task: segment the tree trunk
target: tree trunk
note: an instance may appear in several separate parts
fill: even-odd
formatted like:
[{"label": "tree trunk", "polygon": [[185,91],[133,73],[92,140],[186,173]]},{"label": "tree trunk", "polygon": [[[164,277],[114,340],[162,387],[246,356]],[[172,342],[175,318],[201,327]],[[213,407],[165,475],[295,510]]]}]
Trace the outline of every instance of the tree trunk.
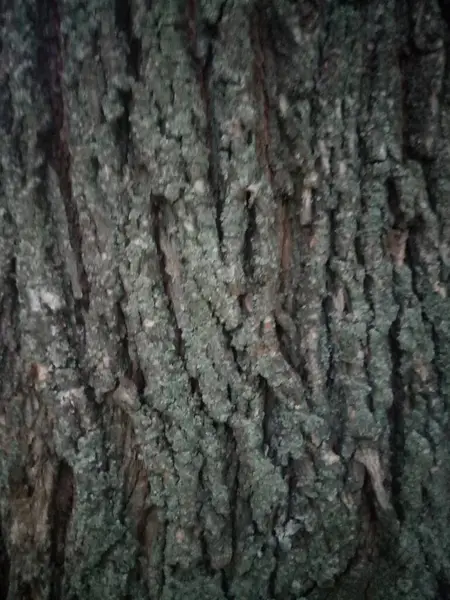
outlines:
[{"label": "tree trunk", "polygon": [[450,75],[448,66],[450,2],[433,0],[276,0],[253,3],[245,0],[1,0],[0,89],[0,600],[361,600],[445,599],[450,597],[450,475],[448,414],[450,393]]}]

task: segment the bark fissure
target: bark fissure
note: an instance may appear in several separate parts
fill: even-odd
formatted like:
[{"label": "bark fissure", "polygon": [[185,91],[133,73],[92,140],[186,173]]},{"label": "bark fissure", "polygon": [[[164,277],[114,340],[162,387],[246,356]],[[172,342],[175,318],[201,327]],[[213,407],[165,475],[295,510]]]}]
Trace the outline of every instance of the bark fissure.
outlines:
[{"label": "bark fissure", "polygon": [[389,414],[391,422],[390,440],[391,450],[391,479],[392,501],[400,523],[404,518],[404,511],[402,506],[401,497],[402,489],[401,484],[404,468],[405,429],[404,420],[404,413],[408,402],[405,392],[405,384],[402,377],[401,356],[401,348],[398,339],[400,331],[400,314],[391,327],[390,334],[392,369],[392,379],[393,401]]},{"label": "bark fissure", "polygon": [[[3,294],[0,300],[0,335],[2,342],[0,348],[0,372],[9,372],[10,375],[15,373],[17,360],[20,353],[20,338],[18,334],[19,315],[18,311],[19,307],[19,292],[17,286],[17,259],[13,255],[6,264],[6,268],[2,275],[3,283],[2,281]],[[0,390],[7,395],[9,387],[4,379],[0,377]],[[9,225],[9,219],[5,219]]]},{"label": "bark fissure", "polygon": [[172,295],[175,293],[172,289],[172,282],[179,276],[175,262],[176,258],[170,255],[170,241],[167,235],[164,231],[165,226],[163,213],[166,200],[164,197],[152,196],[151,201],[151,211],[153,223],[153,235],[157,251],[159,263],[161,278],[168,304],[175,335],[175,348],[177,353],[184,362],[184,344],[182,336],[182,329],[179,325]]},{"label": "bark fissure", "polygon": [[128,0],[123,1],[119,0],[115,0],[115,22],[118,29],[124,35],[127,46],[127,69],[129,73],[134,80],[139,81],[141,65],[141,39],[134,35],[133,28],[133,20],[132,3]]},{"label": "bark fissure", "polygon": [[219,13],[216,21],[211,23],[206,20],[202,14],[199,0],[189,0],[187,4],[187,27],[189,48],[193,61],[201,96],[203,101],[206,123],[206,136],[209,158],[208,178],[215,205],[215,220],[219,244],[219,251],[222,252],[223,233],[222,216],[224,201],[224,185],[220,165],[220,147],[219,130],[217,121],[215,92],[211,75],[213,67],[214,55],[214,43],[226,3],[225,0],[220,6]]},{"label": "bark fissure", "polygon": [[52,500],[50,505],[49,518],[51,525],[51,545],[50,556],[52,564],[52,574],[51,585],[49,595],[49,600],[56,600],[60,598],[62,594],[62,588],[64,576],[65,554],[66,539],[69,523],[72,515],[75,491],[74,475],[71,467],[62,460],[58,466],[53,489]]},{"label": "bark fissure", "polygon": [[0,568],[2,575],[0,582],[0,600],[8,600],[9,581],[11,562],[6,545],[5,540],[3,529],[1,521],[0,522]]},{"label": "bark fissure", "polygon": [[80,328],[84,328],[84,311],[89,310],[89,301],[90,285],[83,261],[82,242],[83,237],[79,217],[77,204],[72,192],[71,169],[71,159],[69,143],[68,123],[63,95],[62,77],[64,66],[59,8],[55,0],[46,0],[39,4],[39,18],[42,35],[40,42],[40,51],[37,55],[37,76],[40,81],[43,94],[49,101],[51,125],[47,134],[49,146],[47,158],[48,164],[52,165],[58,177],[61,195],[64,204],[68,227],[69,238],[76,260],[79,281],[82,292],[82,299],[75,299],[75,316]]},{"label": "bark fissure", "polygon": [[244,237],[242,256],[244,273],[248,280],[251,282],[253,278],[255,269],[254,270],[253,239],[256,232],[256,210],[254,205],[252,202],[251,194],[247,192],[245,200],[247,212],[247,224]]}]

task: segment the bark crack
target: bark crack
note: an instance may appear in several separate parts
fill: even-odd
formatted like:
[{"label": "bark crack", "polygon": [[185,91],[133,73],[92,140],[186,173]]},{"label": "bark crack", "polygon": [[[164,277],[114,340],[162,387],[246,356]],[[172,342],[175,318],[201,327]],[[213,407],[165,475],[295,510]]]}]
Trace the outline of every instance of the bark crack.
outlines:
[{"label": "bark crack", "polygon": [[64,67],[60,14],[57,0],[44,0],[38,4],[41,36],[39,50],[37,56],[37,77],[40,82],[44,97],[48,99],[51,117],[51,126],[47,133],[47,160],[53,167],[58,177],[61,195],[64,204],[68,227],[69,240],[75,256],[79,281],[82,293],[81,299],[75,299],[74,309],[77,322],[80,328],[84,328],[84,311],[88,311],[90,300],[90,285],[83,260],[82,243],[82,237],[78,208],[72,192],[71,169],[71,156],[69,144],[69,128],[64,99],[62,78]]},{"label": "bark crack", "polygon": [[393,394],[393,402],[389,411],[390,427],[390,437],[391,457],[390,461],[391,481],[391,489],[392,503],[395,511],[400,522],[404,521],[404,511],[401,500],[403,469],[404,471],[405,427],[404,418],[405,404],[407,401],[404,390],[404,384],[402,376],[401,363],[401,359],[402,353],[399,341],[400,325],[400,311],[399,314],[391,327],[389,332],[392,370],[391,383],[391,387]]},{"label": "bark crack", "polygon": [[189,50],[192,58],[199,87],[204,106],[206,121],[206,141],[209,152],[209,158],[208,177],[215,203],[215,220],[218,237],[220,254],[223,259],[223,248],[222,244],[224,237],[222,218],[224,203],[224,185],[220,165],[220,131],[216,114],[216,101],[212,78],[214,55],[214,44],[225,8],[226,1],[221,4],[217,21],[213,23],[208,23],[201,14],[198,0],[188,0],[187,5],[187,26]]},{"label": "bark crack", "polygon": [[51,526],[51,536],[50,555],[52,567],[52,573],[49,600],[59,600],[62,596],[62,589],[65,567],[66,538],[74,504],[75,484],[75,479],[73,470],[67,462],[63,460],[59,463],[53,487],[52,499],[49,508],[49,519]]}]

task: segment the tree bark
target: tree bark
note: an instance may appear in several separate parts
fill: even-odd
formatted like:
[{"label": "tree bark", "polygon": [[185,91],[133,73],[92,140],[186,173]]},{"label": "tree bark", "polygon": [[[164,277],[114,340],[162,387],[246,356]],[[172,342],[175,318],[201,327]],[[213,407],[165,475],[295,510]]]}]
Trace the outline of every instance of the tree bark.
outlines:
[{"label": "tree bark", "polygon": [[448,412],[450,392],[450,168],[449,3],[444,0],[289,1],[205,0],[3,0],[0,4],[0,600],[302,600],[432,600],[450,598],[450,477]]}]

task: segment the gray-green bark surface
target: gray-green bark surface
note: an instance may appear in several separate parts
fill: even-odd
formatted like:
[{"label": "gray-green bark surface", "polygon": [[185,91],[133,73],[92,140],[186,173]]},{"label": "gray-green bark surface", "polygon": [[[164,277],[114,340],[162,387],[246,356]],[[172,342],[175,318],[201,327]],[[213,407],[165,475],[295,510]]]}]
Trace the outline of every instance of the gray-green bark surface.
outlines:
[{"label": "gray-green bark surface", "polygon": [[444,0],[289,1],[201,0],[2,0],[0,12],[0,600],[360,600],[443,600],[450,595],[450,450],[448,414],[450,391],[450,135],[449,10]]}]

